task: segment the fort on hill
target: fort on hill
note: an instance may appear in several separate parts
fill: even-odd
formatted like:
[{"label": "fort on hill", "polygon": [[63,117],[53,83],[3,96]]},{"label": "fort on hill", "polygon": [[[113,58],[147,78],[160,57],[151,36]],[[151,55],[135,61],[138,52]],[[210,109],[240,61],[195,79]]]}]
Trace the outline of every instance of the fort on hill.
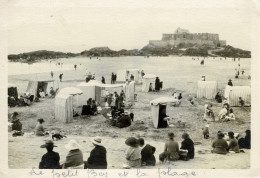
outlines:
[{"label": "fort on hill", "polygon": [[220,40],[218,34],[206,33],[190,33],[188,30],[180,28],[177,28],[174,34],[163,34],[162,36],[162,40],[151,40],[150,39],[149,44],[154,46],[157,47],[163,47],[172,46],[177,47],[182,44],[187,45],[187,44],[196,45],[205,45],[211,47],[219,47],[227,45],[225,40]]}]

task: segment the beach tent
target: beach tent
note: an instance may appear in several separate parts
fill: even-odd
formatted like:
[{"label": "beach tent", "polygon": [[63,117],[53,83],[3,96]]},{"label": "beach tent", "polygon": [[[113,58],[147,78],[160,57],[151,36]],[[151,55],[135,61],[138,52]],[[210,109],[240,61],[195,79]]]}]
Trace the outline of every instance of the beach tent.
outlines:
[{"label": "beach tent", "polygon": [[65,123],[69,123],[73,122],[73,96],[71,95],[60,93],[55,98],[55,119],[60,120]]},{"label": "beach tent", "polygon": [[126,84],[125,89],[126,100],[130,102],[136,101],[135,100],[135,81],[133,81],[128,84]]},{"label": "beach tent", "polygon": [[104,102],[104,99],[107,92],[112,93],[117,92],[119,95],[122,90],[125,92],[125,84],[102,84],[101,82],[93,80],[87,83],[81,83],[78,85],[76,86],[83,90],[83,96],[82,94],[79,98],[79,105],[85,105],[87,100],[90,98],[94,99],[100,104]]},{"label": "beach tent", "polygon": [[118,70],[117,75],[117,82],[126,82],[126,78],[129,82],[130,80],[131,75],[135,76],[134,77],[134,81],[138,83],[141,83],[142,81],[142,75],[141,71],[143,70],[137,69],[120,69],[122,70]]},{"label": "beach tent", "polygon": [[152,84],[152,88],[155,89],[155,85],[156,75],[152,74],[147,74],[143,76],[142,87],[142,91],[145,92],[149,92],[149,88],[151,82]]},{"label": "beach tent", "polygon": [[245,104],[246,105],[250,106],[251,104],[251,90],[250,86],[231,86],[227,85],[225,89],[224,96],[227,100],[230,106],[239,106],[239,97],[240,97],[244,100]]},{"label": "beach tent", "polygon": [[151,107],[151,115],[153,123],[155,128],[158,128],[159,118],[159,114],[162,107],[167,108],[167,105],[173,105],[179,100],[177,100],[172,97],[162,97],[158,98],[154,100],[150,101]]},{"label": "beach tent", "polygon": [[12,83],[8,83],[8,96],[10,97],[14,97],[16,100],[18,98],[18,94],[17,87],[16,85]]},{"label": "beach tent", "polygon": [[203,98],[210,99],[214,99],[217,93],[217,82],[215,81],[198,81],[197,96],[197,98]]},{"label": "beach tent", "polygon": [[37,95],[38,95],[39,89],[43,89],[42,90],[45,94],[48,93],[48,83],[52,82],[53,83],[52,87],[53,85],[54,87],[54,80],[32,80],[34,81],[29,81],[26,92],[31,93],[29,94],[34,95],[34,100]]},{"label": "beach tent", "polygon": [[72,95],[73,97],[73,103],[75,103],[78,107],[79,105],[79,95],[83,94],[83,91],[81,89],[74,87],[64,87],[66,88],[62,88],[59,92],[58,95]]}]

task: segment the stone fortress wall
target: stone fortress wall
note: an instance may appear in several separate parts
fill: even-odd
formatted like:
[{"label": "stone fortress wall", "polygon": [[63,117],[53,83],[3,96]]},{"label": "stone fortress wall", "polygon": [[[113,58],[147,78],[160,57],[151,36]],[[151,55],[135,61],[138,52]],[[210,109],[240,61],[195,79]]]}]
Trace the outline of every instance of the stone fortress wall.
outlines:
[{"label": "stone fortress wall", "polygon": [[155,46],[158,47],[175,46],[176,47],[180,44],[191,44],[206,45],[211,47],[215,47],[227,45],[225,40],[219,40],[219,36],[218,34],[204,33],[189,33],[189,31],[184,29],[178,28],[175,32],[174,34],[163,34],[162,36],[162,40],[150,40],[149,43],[150,44]]}]

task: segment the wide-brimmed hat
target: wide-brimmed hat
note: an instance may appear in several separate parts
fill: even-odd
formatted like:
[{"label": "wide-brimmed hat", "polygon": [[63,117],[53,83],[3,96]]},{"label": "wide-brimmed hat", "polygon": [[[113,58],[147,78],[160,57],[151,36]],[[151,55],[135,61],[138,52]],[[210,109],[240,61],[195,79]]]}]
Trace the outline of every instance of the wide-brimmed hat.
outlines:
[{"label": "wide-brimmed hat", "polygon": [[99,136],[96,136],[96,137],[92,139],[92,143],[96,145],[103,145],[101,144],[102,140]]},{"label": "wide-brimmed hat", "polygon": [[39,118],[41,119],[38,119],[38,122],[45,122],[43,118]]},{"label": "wide-brimmed hat", "polygon": [[125,144],[129,146],[134,147],[138,145],[138,140],[137,139],[133,137],[130,137],[126,139]]},{"label": "wide-brimmed hat", "polygon": [[224,136],[225,135],[221,132],[220,131],[217,135],[218,138],[223,138]]},{"label": "wide-brimmed hat", "polygon": [[80,149],[81,147],[77,142],[77,141],[73,139],[74,140],[70,140],[68,144],[65,145],[65,147],[67,150],[71,150]]},{"label": "wide-brimmed hat", "polygon": [[55,143],[51,140],[48,140],[44,142],[46,143],[42,145],[39,147],[44,148],[57,147],[57,146],[53,144]]},{"label": "wide-brimmed hat", "polygon": [[230,78],[229,81],[232,81]]},{"label": "wide-brimmed hat", "polygon": [[209,126],[209,124],[207,124],[204,126],[208,128]]}]

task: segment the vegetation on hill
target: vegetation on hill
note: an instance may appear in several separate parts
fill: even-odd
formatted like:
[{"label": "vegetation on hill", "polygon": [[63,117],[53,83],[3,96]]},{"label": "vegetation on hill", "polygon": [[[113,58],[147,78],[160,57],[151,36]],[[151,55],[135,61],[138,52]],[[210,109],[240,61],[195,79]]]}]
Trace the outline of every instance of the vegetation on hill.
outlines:
[{"label": "vegetation on hill", "polygon": [[[51,51],[43,50],[25,53],[21,53],[16,55],[12,54],[8,55],[8,59],[11,61],[28,62],[35,62],[40,60],[51,59],[78,57],[82,56],[85,57],[107,57],[130,56],[164,56],[173,55],[196,56],[206,56],[214,54],[222,57],[249,58],[251,57],[251,52],[244,50],[232,47],[233,46],[226,46],[222,49],[218,50],[215,50],[206,45],[186,44],[180,44],[176,47],[171,46],[159,47],[148,44],[140,50],[136,49],[130,50],[123,49],[118,51],[114,51],[107,47],[100,47],[92,48],[89,50],[82,51],[81,53],[73,53],[67,52],[69,53]],[[213,54],[209,54],[209,50],[211,50]]]}]

